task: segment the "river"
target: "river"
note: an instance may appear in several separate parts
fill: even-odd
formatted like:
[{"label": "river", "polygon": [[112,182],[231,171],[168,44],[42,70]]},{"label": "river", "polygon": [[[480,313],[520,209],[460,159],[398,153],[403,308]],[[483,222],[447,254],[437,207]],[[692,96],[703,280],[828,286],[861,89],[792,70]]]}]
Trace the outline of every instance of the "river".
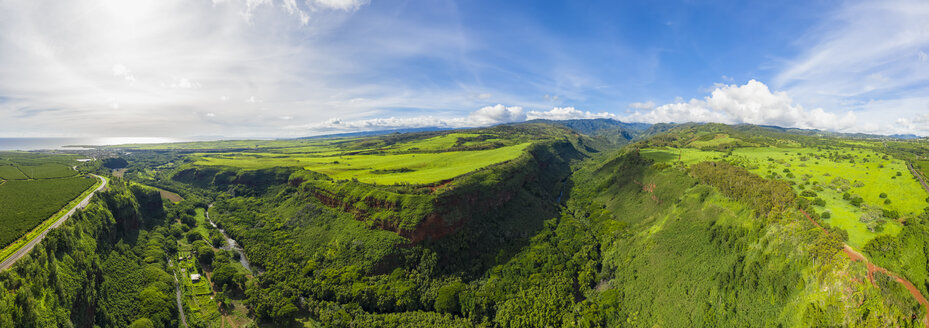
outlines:
[{"label": "river", "polygon": [[260,274],[264,272],[264,269],[257,265],[250,264],[243,250],[235,240],[230,237],[225,233],[224,229],[219,228],[209,217],[209,207],[212,207],[212,203],[205,211],[205,216],[208,222],[221,233],[224,238],[226,242],[221,249],[227,250],[234,251],[239,254],[239,261],[244,268],[250,272],[254,274]]}]

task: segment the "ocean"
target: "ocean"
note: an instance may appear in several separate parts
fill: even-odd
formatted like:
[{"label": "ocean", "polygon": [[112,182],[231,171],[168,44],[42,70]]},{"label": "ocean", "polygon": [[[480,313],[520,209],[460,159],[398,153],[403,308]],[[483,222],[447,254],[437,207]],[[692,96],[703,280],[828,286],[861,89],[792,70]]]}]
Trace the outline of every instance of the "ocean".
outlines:
[{"label": "ocean", "polygon": [[130,137],[104,137],[100,138],[0,138],[0,151],[23,150],[21,151],[38,150],[82,149],[78,148],[65,147],[65,146],[82,145],[111,145],[141,143],[167,143],[185,141],[180,139],[168,138]]}]

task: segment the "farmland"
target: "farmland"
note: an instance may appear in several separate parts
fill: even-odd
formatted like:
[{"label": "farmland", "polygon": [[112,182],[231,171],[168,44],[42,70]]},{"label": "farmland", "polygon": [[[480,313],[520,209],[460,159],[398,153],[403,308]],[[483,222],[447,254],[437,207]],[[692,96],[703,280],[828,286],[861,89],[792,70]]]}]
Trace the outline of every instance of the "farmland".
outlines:
[{"label": "farmland", "polygon": [[78,164],[74,155],[54,155],[14,152],[0,152],[0,213],[0,247],[5,247],[22,236],[57,212],[96,182],[96,179],[80,176],[71,167]]},{"label": "farmland", "polygon": [[10,180],[0,186],[0,223],[0,245],[6,246],[57,212],[79,195],[93,185],[97,180],[93,178],[80,176],[66,178],[34,180]]},{"label": "farmland", "polygon": [[[146,150],[183,150],[191,154],[187,156],[194,166],[207,166],[254,170],[278,167],[300,168],[324,174],[335,180],[353,180],[370,184],[432,184],[451,179],[495,164],[512,160],[526,153],[526,149],[536,140],[548,139],[553,130],[549,128],[529,131],[498,128],[467,132],[432,132],[407,135],[389,135],[380,137],[249,141],[229,141],[148,145],[123,145],[118,147]],[[139,168],[135,174],[153,176],[156,172],[149,172],[147,168]]]},{"label": "farmland", "polygon": [[926,206],[927,193],[909,172],[904,162],[869,149],[842,148],[823,150],[812,148],[745,147],[733,149],[730,153],[710,150],[661,148],[642,149],[642,156],[661,162],[678,162],[684,166],[704,161],[723,160],[746,168],[760,176],[788,181],[799,195],[806,196],[826,223],[846,230],[849,234],[849,244],[855,247],[862,247],[870,240],[880,235],[897,235],[903,226],[898,222],[920,215]]},{"label": "farmland", "polygon": [[73,155],[52,155],[32,153],[10,152],[0,152],[0,178],[8,180],[37,179],[57,178],[73,176],[77,173],[71,168],[79,163],[75,160],[79,157]]},{"label": "farmland", "polygon": [[490,150],[423,153],[331,156],[311,156],[300,154],[285,155],[269,154],[200,154],[195,164],[200,165],[210,165],[229,166],[250,169],[293,166],[323,173],[335,179],[342,180],[356,179],[366,183],[389,184],[404,182],[416,184],[426,184],[448,179],[497,163],[513,159],[519,156],[529,144],[525,143]]}]

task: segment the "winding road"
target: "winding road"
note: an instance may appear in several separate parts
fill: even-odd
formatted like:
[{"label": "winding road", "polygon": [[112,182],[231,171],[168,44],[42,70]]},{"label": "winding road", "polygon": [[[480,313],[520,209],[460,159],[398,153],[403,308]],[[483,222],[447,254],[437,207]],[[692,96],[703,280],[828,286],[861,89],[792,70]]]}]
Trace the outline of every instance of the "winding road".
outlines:
[{"label": "winding road", "polygon": [[906,163],[911,172],[919,181],[923,187],[928,193],[929,191],[929,186],[923,178],[915,169],[910,163]]},{"label": "winding road", "polygon": [[[924,324],[926,328],[929,328],[929,301],[922,294],[919,289],[915,287],[912,283],[901,276],[882,267],[875,265],[862,254],[856,251],[847,244],[843,244],[843,252],[854,262],[864,262],[867,266],[867,275],[870,282],[873,286],[878,287],[874,281],[874,272],[880,272],[892,278],[902,285],[926,310],[924,317]],[[827,234],[830,233],[826,230],[802,209],[800,211],[807,219],[824,232]]]},{"label": "winding road", "polygon": [[75,213],[77,209],[81,209],[87,206],[96,192],[103,190],[107,186],[108,180],[102,176],[91,174],[93,176],[102,180],[102,183],[79,203],[62,216],[43,231],[35,238],[31,240],[22,247],[0,263],[0,271],[8,269],[20,259],[31,251],[37,244],[41,242],[50,230],[58,227],[62,224]]}]

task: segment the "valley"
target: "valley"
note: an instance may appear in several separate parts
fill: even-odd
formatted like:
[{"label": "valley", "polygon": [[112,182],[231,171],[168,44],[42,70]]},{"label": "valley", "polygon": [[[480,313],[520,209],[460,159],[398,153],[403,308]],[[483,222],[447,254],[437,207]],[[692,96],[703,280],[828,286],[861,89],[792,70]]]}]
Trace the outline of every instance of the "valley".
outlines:
[{"label": "valley", "polygon": [[[763,127],[704,124],[647,127],[582,121],[534,122],[475,129],[323,139],[226,142],[106,146],[121,159],[87,163],[89,171],[107,175],[117,168],[123,178],[113,177],[110,189],[36,248],[44,255],[14,266],[0,282],[13,295],[28,295],[31,304],[10,297],[0,313],[15,321],[143,323],[164,327],[328,326],[497,326],[501,327],[596,326],[741,326],[751,323],[786,326],[925,326],[929,267],[925,263],[929,233],[927,193],[911,165],[925,144],[821,135]],[[54,290],[58,275],[28,273],[38,293],[16,289],[31,262],[46,271],[66,268],[69,281],[81,281],[87,274],[109,276],[110,282],[82,287],[106,292],[86,301],[76,298],[81,289]],[[65,319],[45,315],[46,308],[63,307],[73,312]],[[100,256],[86,265],[70,257],[76,252]]]}]

